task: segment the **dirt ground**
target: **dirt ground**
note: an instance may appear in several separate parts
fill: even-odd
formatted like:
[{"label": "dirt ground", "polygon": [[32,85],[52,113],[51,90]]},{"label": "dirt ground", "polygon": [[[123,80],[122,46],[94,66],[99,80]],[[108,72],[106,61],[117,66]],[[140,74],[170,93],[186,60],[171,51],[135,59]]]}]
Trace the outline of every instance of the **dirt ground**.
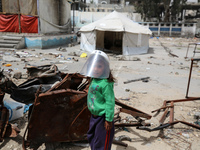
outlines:
[{"label": "dirt ground", "polygon": [[[159,121],[163,113],[163,112],[157,115],[150,111],[160,108],[165,100],[169,100],[184,99],[186,95],[190,67],[194,46],[189,49],[188,58],[185,59],[188,43],[195,43],[200,42],[200,39],[194,38],[174,38],[168,37],[158,38],[154,37],[149,40],[149,50],[147,54],[137,55],[122,57],[121,55],[109,54],[110,62],[112,71],[117,80],[114,87],[115,95],[120,101],[135,108],[152,115],[152,119],[145,121],[151,124],[150,128],[154,128],[160,125]],[[126,147],[114,144],[112,146],[112,150],[148,150],[152,149],[157,150],[200,150],[200,145],[199,140],[200,134],[200,130],[191,127],[180,123],[173,126],[173,128],[169,127],[164,129],[163,132],[159,131],[147,132],[149,131],[139,130],[134,127],[129,127],[116,129],[115,138],[122,136],[129,137],[123,141],[123,142],[129,145]],[[16,72],[21,72],[25,75],[27,71],[23,68],[27,63],[40,65],[47,64],[56,64],[61,72],[72,73],[79,72],[86,58],[79,58],[80,54],[84,52],[80,50],[80,44],[72,47],[62,47],[63,49],[54,48],[45,50],[37,49],[9,50],[5,51],[1,50],[1,64],[9,63],[13,66],[7,67],[3,66],[0,68],[6,70],[11,69],[13,70],[12,75]],[[175,103],[174,116],[174,120],[179,120],[186,121],[190,123],[193,123],[198,120],[194,118],[194,114],[200,111],[200,101],[190,101],[188,102]],[[5,150],[22,150],[22,141],[25,129],[27,125],[27,115],[25,114],[23,118],[18,119],[11,122],[19,127],[21,131],[17,137],[13,138],[7,138],[0,144],[0,149]],[[48,150],[52,149],[59,150],[69,149],[78,150],[88,150],[90,149],[87,143],[53,143],[49,144],[44,144],[37,149]],[[195,97],[200,97],[200,63],[198,62],[193,67],[189,91],[188,96]],[[15,52],[25,52],[23,60],[15,62],[6,62],[6,58],[2,59],[4,55],[11,55]],[[137,79],[145,77],[150,77],[149,82],[136,81],[124,85],[124,81]],[[25,79],[13,80],[17,84],[23,83]],[[134,118],[125,114],[121,115],[128,120]],[[200,53],[198,53],[194,56],[200,58]],[[165,122],[166,124],[169,120],[169,116]],[[200,46],[197,46],[197,50],[200,50]],[[74,51],[78,55],[74,56]],[[9,94],[5,96],[9,99]]]}]

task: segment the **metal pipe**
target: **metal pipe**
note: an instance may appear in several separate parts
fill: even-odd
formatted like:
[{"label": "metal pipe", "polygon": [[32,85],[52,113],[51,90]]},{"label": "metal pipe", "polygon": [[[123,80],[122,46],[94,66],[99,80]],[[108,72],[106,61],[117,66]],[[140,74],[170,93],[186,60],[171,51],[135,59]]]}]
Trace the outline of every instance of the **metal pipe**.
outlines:
[{"label": "metal pipe", "polygon": [[192,71],[193,65],[193,61],[200,61],[200,58],[192,58],[191,60],[191,64],[189,76],[187,88],[186,95],[185,97],[188,98],[189,87],[191,78]]},{"label": "metal pipe", "polygon": [[185,97],[188,98],[189,87],[191,78],[192,71],[193,63],[193,59],[191,59],[191,63],[189,76],[187,88],[186,95]]},{"label": "metal pipe", "polygon": [[117,127],[132,127],[137,126],[135,127],[141,126],[150,126],[150,124],[148,123],[146,123],[143,125],[141,123],[137,122],[135,123],[115,123],[114,126]]},{"label": "metal pipe", "polygon": [[125,143],[120,141],[115,140],[114,139],[112,143],[115,144],[127,147],[129,145]]},{"label": "metal pipe", "polygon": [[188,44],[188,47],[186,53],[185,60],[187,57],[190,44]]},{"label": "metal pipe", "polygon": [[[171,104],[170,113],[170,123],[174,121],[174,102],[172,100]],[[172,127],[173,129],[173,124]]]},{"label": "metal pipe", "polygon": [[168,100],[167,103],[171,103],[173,100],[174,103],[181,102],[185,102],[189,101],[200,100],[200,97],[191,97],[186,99],[172,100]]},{"label": "metal pipe", "polygon": [[161,118],[159,121],[160,124],[164,124],[163,123],[166,118],[169,108],[166,108],[166,109]]},{"label": "metal pipe", "polygon": [[160,111],[162,109],[171,108],[173,106],[164,106],[166,107],[162,107],[158,109],[151,111],[153,113],[157,111]]},{"label": "metal pipe", "polygon": [[197,44],[196,43],[193,53],[193,58],[195,56]]}]

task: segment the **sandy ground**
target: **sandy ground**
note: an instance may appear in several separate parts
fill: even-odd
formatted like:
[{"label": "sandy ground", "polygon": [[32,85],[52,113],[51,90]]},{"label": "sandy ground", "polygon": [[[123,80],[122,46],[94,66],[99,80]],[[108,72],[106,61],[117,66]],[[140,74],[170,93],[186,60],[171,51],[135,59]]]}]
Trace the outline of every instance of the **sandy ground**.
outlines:
[{"label": "sandy ground", "polygon": [[[158,38],[160,39],[154,38],[150,39],[150,48],[148,54],[129,56],[125,57],[126,60],[118,60],[123,56],[119,55],[109,54],[112,71],[117,80],[114,88],[116,97],[122,102],[138,109],[153,116],[147,122],[151,123],[151,128],[159,126],[159,121],[163,113],[162,111],[158,116],[150,111],[160,108],[165,100],[185,99],[191,62],[190,59],[193,55],[192,51],[195,47],[191,47],[188,54],[188,59],[185,59],[188,43],[195,42],[200,42],[199,39],[192,38],[188,39],[180,38]],[[199,139],[200,135],[200,131],[196,129],[180,123],[173,126],[175,128],[165,128],[162,133],[159,131],[150,132],[136,129],[135,127],[129,127],[117,129],[115,133],[115,138],[121,136],[128,136],[131,141],[125,140],[123,142],[128,144],[128,147],[113,144],[112,150],[142,150],[150,150],[148,149],[163,150],[199,150],[200,146]],[[13,62],[5,62],[5,60],[1,59],[1,63],[11,63],[12,67],[0,67],[5,70],[12,69],[13,73],[21,71],[24,75],[27,71],[23,68],[27,63],[40,65],[47,64],[56,64],[61,72],[72,73],[79,72],[86,58],[81,58],[78,56],[70,56],[71,53],[75,52],[79,55],[84,51],[80,51],[80,46],[78,45],[72,47],[62,47],[68,51],[57,51],[56,48],[42,50],[40,49],[31,49],[15,50],[18,52],[27,52],[32,55],[24,57],[25,61]],[[190,102],[175,103],[174,120],[183,120],[191,123],[195,123],[194,115],[196,112],[200,112],[200,101],[190,101]],[[14,138],[7,138],[0,144],[0,149],[5,150],[22,150],[22,140],[25,129],[27,125],[27,120],[26,115],[24,117],[11,122],[18,125],[21,130],[20,134]],[[200,96],[200,70],[199,63],[194,65],[192,75],[189,92],[188,96],[195,97]],[[62,150],[66,149],[81,150],[88,150],[90,149],[87,144],[75,145],[71,143],[54,143],[40,146],[39,150],[48,149]],[[150,77],[149,82],[138,81],[124,84],[125,81],[141,78]],[[132,117],[125,114],[121,114],[125,118],[133,119]],[[20,79],[14,81],[17,83],[21,83],[25,80]],[[8,50],[6,55],[11,55],[13,50]],[[1,49],[1,57],[5,54]],[[73,57],[79,61],[77,62],[72,59]],[[165,122],[165,123],[169,122],[168,117]],[[200,57],[198,53],[194,56]],[[198,46],[196,50],[200,50]],[[63,54],[59,56],[59,58],[57,54]]]}]

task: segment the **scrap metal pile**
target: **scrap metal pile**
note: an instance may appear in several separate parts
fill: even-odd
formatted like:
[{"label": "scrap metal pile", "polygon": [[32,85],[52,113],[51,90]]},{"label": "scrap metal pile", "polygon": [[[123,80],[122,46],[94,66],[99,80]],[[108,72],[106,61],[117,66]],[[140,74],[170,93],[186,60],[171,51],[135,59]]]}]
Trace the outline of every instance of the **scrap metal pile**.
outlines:
[{"label": "scrap metal pile", "polygon": [[[26,67],[29,77],[27,81],[18,86],[14,84],[10,78],[2,72],[0,74],[0,87],[1,91],[0,96],[0,102],[1,106],[0,110],[1,114],[0,123],[0,138],[1,142],[5,137],[12,137],[17,136],[18,130],[10,125],[8,118],[9,113],[3,103],[3,98],[5,93],[9,93],[11,97],[16,101],[26,103],[33,103],[29,110],[28,119],[28,123],[23,139],[23,149],[37,145],[41,145],[42,143],[57,142],[67,142],[86,141],[86,134],[89,127],[90,113],[87,108],[87,95],[90,79],[79,74],[78,73],[70,74],[63,73],[58,70],[57,66],[53,65],[47,65],[45,66],[28,66]],[[117,98],[115,101],[116,105],[119,106],[119,111],[115,113],[114,119],[115,127],[127,127],[134,126],[141,130],[154,131],[169,127],[177,123],[181,123],[200,129],[200,126],[183,121],[178,120],[174,121],[174,103],[195,100],[200,100],[199,96],[194,98],[189,98],[178,100],[165,101],[162,107],[151,112],[160,112],[161,110],[165,110],[163,115],[160,120],[160,124],[158,127],[151,129],[149,123],[145,123],[145,121],[151,119],[152,116],[144,112],[120,102]],[[134,120],[127,123],[123,123],[120,113],[125,113],[133,116]],[[128,145],[118,140],[113,140],[114,143],[126,146]],[[168,113],[170,113],[170,120],[168,123],[164,123]]]},{"label": "scrap metal pile", "polygon": [[[28,124],[25,131],[23,139],[23,149],[37,145],[41,145],[42,143],[55,142],[69,142],[82,141],[87,140],[86,137],[87,130],[89,129],[89,122],[91,114],[87,108],[87,95],[89,84],[90,78],[87,78],[77,73],[71,74],[60,73],[55,65],[47,65],[45,66],[26,66],[28,76],[28,80],[18,86],[13,83],[9,76],[2,72],[0,73],[1,81],[0,87],[3,95],[5,93],[9,93],[11,98],[18,102],[22,102],[26,104],[33,103],[32,107],[30,107],[28,116]],[[121,107],[119,111],[115,113],[114,123],[116,127],[133,126],[149,126],[149,124],[146,124],[144,119],[150,119],[152,116],[141,111],[129,106],[122,103],[116,99],[116,105]],[[1,119],[3,123],[4,127],[0,131],[2,139],[8,136],[5,136],[5,131],[8,131],[8,127],[9,123],[8,118],[8,112],[5,116],[3,113]],[[126,113],[132,115],[136,119],[130,123],[121,123],[120,112]],[[127,145],[120,141],[115,141],[116,144]],[[1,100],[3,108],[3,96]]]}]

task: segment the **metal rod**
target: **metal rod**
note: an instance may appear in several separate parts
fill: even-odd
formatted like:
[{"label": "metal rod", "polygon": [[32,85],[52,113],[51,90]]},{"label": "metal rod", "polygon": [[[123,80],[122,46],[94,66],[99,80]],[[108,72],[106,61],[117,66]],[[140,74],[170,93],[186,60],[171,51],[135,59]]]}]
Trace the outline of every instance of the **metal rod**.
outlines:
[{"label": "metal rod", "polygon": [[189,98],[176,100],[169,100],[168,99],[167,103],[171,103],[173,101],[174,103],[181,102],[185,102],[189,101],[200,100],[200,97],[191,97]]},{"label": "metal rod", "polygon": [[133,126],[131,127],[137,126],[135,127],[141,126],[150,126],[150,124],[148,123],[146,123],[143,125],[141,123],[135,122],[137,123],[115,123],[114,126],[117,127],[130,127]]},{"label": "metal rod", "polygon": [[196,43],[193,53],[193,58],[195,55],[197,45]]},{"label": "metal rod", "polygon": [[148,119],[150,119],[152,116],[148,114],[146,114],[146,113],[139,110],[133,107],[131,107],[127,105],[122,103],[116,98],[115,99],[115,104],[120,106],[124,108],[125,109],[132,110],[130,111],[141,113],[143,116],[144,117]]},{"label": "metal rod", "polygon": [[114,139],[112,143],[115,144],[127,147],[129,145],[125,143],[120,141],[115,140]]},{"label": "metal rod", "polygon": [[162,109],[171,108],[173,106],[164,106],[166,107],[162,107],[158,109],[152,111],[152,113],[157,112],[155,111],[160,111]]},{"label": "metal rod", "polygon": [[164,124],[163,123],[166,118],[169,108],[166,108],[166,109],[162,116],[160,120],[159,119],[160,124]]},{"label": "metal rod", "polygon": [[188,48],[187,49],[185,58],[187,58],[189,48],[190,44],[188,44]]},{"label": "metal rod", "polygon": [[120,110],[121,112],[129,114],[133,116],[134,117],[139,117],[148,118],[148,116],[146,116],[146,114],[141,113],[133,111],[134,110],[130,110],[125,108],[120,108]]},{"label": "metal rod", "polygon": [[160,130],[168,127],[172,125],[174,125],[178,123],[182,123],[189,126],[193,127],[197,129],[200,129],[200,126],[198,125],[192,124],[184,121],[180,121],[179,120],[169,123],[162,124],[162,125],[152,129],[142,126],[141,127],[137,127],[137,129],[141,130],[145,130],[150,132]]},{"label": "metal rod", "polygon": [[[174,122],[174,102],[172,100],[171,104],[170,113],[170,123],[173,122]],[[173,129],[173,124],[172,127]]]},{"label": "metal rod", "polygon": [[191,63],[189,75],[187,88],[186,95],[185,97],[188,98],[189,87],[191,78],[192,71],[193,63],[193,59],[191,59]]}]

